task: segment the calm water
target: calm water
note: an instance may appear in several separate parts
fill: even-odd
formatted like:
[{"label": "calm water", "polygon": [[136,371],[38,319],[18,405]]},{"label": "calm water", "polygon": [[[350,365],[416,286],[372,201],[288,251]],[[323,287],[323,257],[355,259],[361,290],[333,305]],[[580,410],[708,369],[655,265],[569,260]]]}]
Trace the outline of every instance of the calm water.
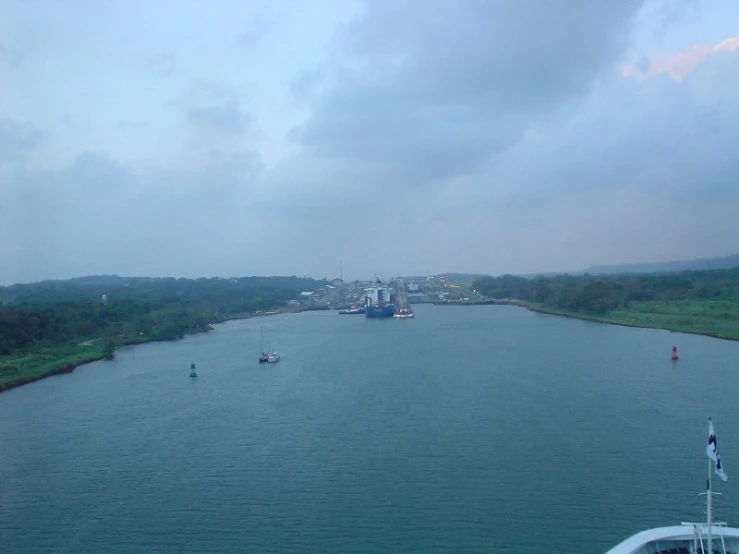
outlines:
[{"label": "calm water", "polygon": [[[657,331],[622,328],[536,314],[512,307],[417,307],[415,321],[376,320],[318,312],[231,322],[204,336],[122,349],[113,362],[101,362],[0,395],[0,553],[385,553],[416,552],[599,553],[641,528],[703,518],[699,496],[706,479],[706,417],[713,415],[729,483],[715,485],[725,495],[717,501],[717,517],[739,525],[739,343]],[[260,325],[284,356],[277,365],[258,365]],[[674,367],[668,358],[674,343],[682,358]],[[190,361],[198,363],[199,378],[188,379]]]}]

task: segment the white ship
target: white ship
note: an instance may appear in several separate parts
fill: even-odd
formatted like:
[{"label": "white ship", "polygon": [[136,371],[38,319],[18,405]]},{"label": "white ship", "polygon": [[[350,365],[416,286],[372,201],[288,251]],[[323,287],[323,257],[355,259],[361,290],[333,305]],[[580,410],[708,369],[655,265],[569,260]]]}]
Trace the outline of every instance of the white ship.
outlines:
[{"label": "white ship", "polygon": [[683,522],[679,525],[649,529],[635,534],[609,550],[607,554],[739,554],[739,529],[727,526],[725,522],[713,522],[712,503],[712,474],[716,473],[724,481],[728,480],[722,466],[713,425],[709,418],[709,436],[707,448],[708,464],[707,492],[700,494],[706,496],[707,518],[703,523]]}]

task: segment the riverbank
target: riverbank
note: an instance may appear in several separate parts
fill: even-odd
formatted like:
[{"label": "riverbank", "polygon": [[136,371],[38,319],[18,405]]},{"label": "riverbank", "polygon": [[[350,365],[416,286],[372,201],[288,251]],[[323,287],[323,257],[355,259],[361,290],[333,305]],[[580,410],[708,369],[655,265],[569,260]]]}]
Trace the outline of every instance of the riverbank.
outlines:
[{"label": "riverbank", "polygon": [[441,306],[445,305],[452,306],[465,306],[488,305],[520,305],[522,301],[515,299],[486,299],[484,300],[442,300],[432,301],[433,305],[437,305]]},{"label": "riverbank", "polygon": [[642,302],[635,302],[631,307],[618,309],[601,315],[594,315],[553,308],[530,301],[514,299],[486,299],[478,300],[433,301],[433,305],[440,306],[515,305],[536,312],[594,322],[640,328],[648,328],[708,336],[722,339],[739,341],[739,303],[731,301],[699,301],[693,300]]},{"label": "riverbank", "polygon": [[[603,315],[592,315],[550,308],[533,302],[513,299],[485,299],[487,300],[434,302],[435,305],[463,306],[478,305],[516,305],[531,311],[583,320],[631,327],[660,329],[678,332],[703,335],[722,339],[739,341],[739,304],[726,301],[708,301],[640,302],[627,309],[615,310]],[[106,359],[103,339],[93,339],[73,346],[69,345],[46,348],[0,357],[0,392],[56,375],[73,372],[77,367],[91,362]],[[234,314],[223,318],[219,323],[230,320],[298,312],[310,310],[289,308],[278,308],[273,311],[258,312],[253,314]],[[139,338],[119,341],[116,347],[140,344],[165,340],[178,340],[178,338]],[[214,328],[210,327],[186,333],[208,332]]]},{"label": "riverbank", "polygon": [[531,311],[595,322],[639,328],[648,328],[708,336],[722,339],[739,341],[739,321],[731,317],[731,305],[721,313],[730,317],[718,317],[715,303],[701,303],[680,301],[652,303],[648,302],[638,303],[631,309],[620,309],[601,315],[592,315],[550,308],[530,301],[518,301],[514,303]]},{"label": "riverbank", "polygon": [[[54,347],[48,347],[29,352],[24,352],[0,357],[0,392],[19,387],[45,378],[72,372],[79,366],[107,358],[103,339],[91,339],[75,345],[66,345]],[[219,319],[216,324],[224,323],[227,321],[307,311],[281,307],[270,311],[260,311],[253,313],[232,314]],[[178,340],[184,337],[162,338],[148,338],[131,338],[116,342],[116,348],[155,342]],[[210,324],[205,329],[195,329],[184,334],[190,335],[214,330],[214,326]]]},{"label": "riverbank", "polygon": [[[53,347],[46,347],[31,351],[0,357],[0,392],[19,387],[45,378],[72,372],[78,367],[92,362],[108,359],[109,354],[106,350],[105,340],[100,338],[85,341],[76,345],[64,345]],[[116,343],[116,348],[154,342],[177,340],[183,337],[172,338],[139,338],[123,340]],[[194,334],[211,331],[213,326],[200,330],[194,330],[188,334]]]},{"label": "riverbank", "polygon": [[70,347],[46,348],[38,351],[5,356],[0,359],[0,392],[8,390],[49,377],[72,372],[79,366],[95,361],[105,359],[102,346],[93,344],[84,346]]}]

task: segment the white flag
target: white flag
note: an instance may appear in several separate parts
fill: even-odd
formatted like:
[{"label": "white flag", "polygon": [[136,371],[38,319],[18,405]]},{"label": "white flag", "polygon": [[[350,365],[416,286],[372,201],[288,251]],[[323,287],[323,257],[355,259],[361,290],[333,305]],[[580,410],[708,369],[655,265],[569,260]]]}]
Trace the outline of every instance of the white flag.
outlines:
[{"label": "white flag", "polygon": [[712,459],[716,463],[715,472],[724,482],[728,480],[728,476],[724,473],[718,448],[714,428],[711,420],[709,417],[709,437],[706,452],[708,457]]},{"label": "white flag", "polygon": [[724,472],[722,466],[720,455],[719,456],[717,452],[717,461],[715,471],[715,472],[725,483],[728,479],[728,477]]},{"label": "white flag", "polygon": [[718,451],[715,433],[713,425],[711,420],[709,417],[709,435],[707,449],[707,456],[717,463],[717,457]]}]

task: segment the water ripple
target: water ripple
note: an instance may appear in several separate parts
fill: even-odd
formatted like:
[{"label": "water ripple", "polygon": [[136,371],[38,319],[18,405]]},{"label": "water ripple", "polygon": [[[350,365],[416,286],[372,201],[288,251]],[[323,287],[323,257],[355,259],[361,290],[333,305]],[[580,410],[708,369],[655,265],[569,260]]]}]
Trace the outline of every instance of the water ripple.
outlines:
[{"label": "water ripple", "polygon": [[[730,366],[739,354],[739,344],[691,336],[586,323],[497,306],[458,309],[420,306],[412,324],[310,314],[231,322],[206,336],[121,350],[114,362],[89,364],[75,372],[0,394],[0,551],[4,553],[338,553],[435,552],[598,553],[646,525],[664,525],[703,516],[699,499],[706,464],[702,450],[708,410],[716,419],[728,472],[739,457],[739,378]],[[255,362],[261,324],[280,342],[284,357],[269,369]],[[738,522],[733,481],[721,486],[727,500],[716,501],[720,518]],[[675,341],[684,355],[676,367],[666,360]],[[190,361],[198,362],[198,380],[187,378]]]}]

